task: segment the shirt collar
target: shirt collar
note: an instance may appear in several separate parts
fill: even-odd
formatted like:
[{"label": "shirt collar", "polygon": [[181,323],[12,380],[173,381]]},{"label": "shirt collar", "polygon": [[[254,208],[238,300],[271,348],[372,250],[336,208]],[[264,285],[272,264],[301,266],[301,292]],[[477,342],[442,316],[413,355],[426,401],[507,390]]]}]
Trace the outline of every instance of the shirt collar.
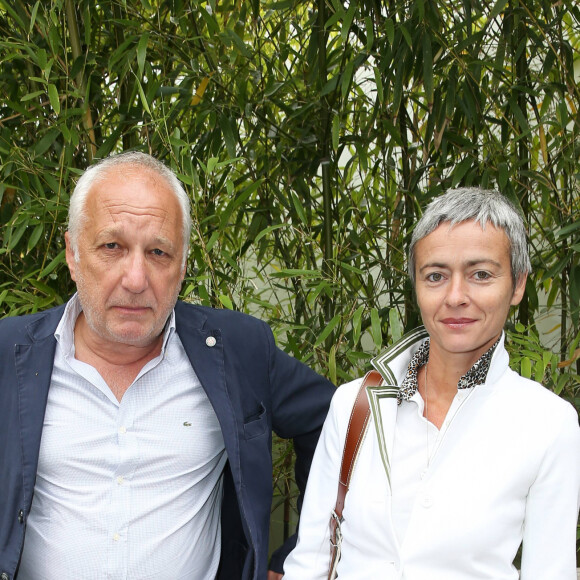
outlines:
[{"label": "shirt collar", "polygon": [[[412,357],[407,368],[407,373],[401,384],[397,397],[399,405],[404,400],[410,400],[418,389],[418,370],[427,363],[429,357],[430,343],[430,339],[426,338],[419,347]],[[458,381],[457,388],[462,389],[474,387],[478,385],[484,384],[489,370],[493,354],[501,339],[498,339],[474,364]]]},{"label": "shirt collar", "polygon": [[[65,354],[74,355],[74,330],[77,318],[82,310],[82,306],[76,292],[66,305],[64,313],[54,333],[55,338]],[[172,310],[164,329],[164,334],[161,355],[165,354],[166,347],[169,340],[176,330],[175,319],[175,311]]]}]

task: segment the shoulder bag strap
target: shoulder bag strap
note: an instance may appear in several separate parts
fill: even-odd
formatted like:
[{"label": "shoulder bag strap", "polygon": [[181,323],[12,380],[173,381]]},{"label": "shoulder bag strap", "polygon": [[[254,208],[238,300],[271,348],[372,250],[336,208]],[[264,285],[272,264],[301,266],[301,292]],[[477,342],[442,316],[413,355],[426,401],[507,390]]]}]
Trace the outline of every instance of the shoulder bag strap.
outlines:
[{"label": "shoulder bag strap", "polygon": [[336,567],[340,558],[342,536],[340,526],[343,519],[342,515],[346,496],[348,491],[354,466],[368,423],[370,415],[370,407],[366,390],[366,386],[377,386],[381,384],[383,379],[378,371],[372,370],[367,373],[357,395],[350,417],[346,436],[341,465],[336,503],[330,518],[330,528],[331,558],[328,579],[332,580],[336,575]]}]

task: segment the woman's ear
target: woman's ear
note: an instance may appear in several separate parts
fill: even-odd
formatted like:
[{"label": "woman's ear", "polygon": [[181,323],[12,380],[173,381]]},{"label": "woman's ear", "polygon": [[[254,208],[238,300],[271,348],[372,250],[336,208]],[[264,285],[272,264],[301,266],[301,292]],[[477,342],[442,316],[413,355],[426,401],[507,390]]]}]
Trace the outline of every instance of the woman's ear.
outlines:
[{"label": "woman's ear", "polygon": [[523,273],[525,274],[520,275],[516,283],[512,297],[511,305],[516,305],[520,303],[523,297],[525,290],[527,277],[527,273]]}]

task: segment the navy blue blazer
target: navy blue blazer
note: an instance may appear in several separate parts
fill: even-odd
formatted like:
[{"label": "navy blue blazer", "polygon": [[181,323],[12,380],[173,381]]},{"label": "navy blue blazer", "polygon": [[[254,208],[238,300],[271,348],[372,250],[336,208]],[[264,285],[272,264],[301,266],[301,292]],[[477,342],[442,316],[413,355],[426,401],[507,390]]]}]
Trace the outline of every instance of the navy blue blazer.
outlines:
[{"label": "navy blue blazer", "polygon": [[[293,440],[296,453],[296,478],[299,488],[303,492],[312,456],[334,389],[331,383],[276,347],[269,325],[247,315],[177,302],[175,309],[177,333],[217,415],[222,430],[228,461],[224,476],[224,493],[222,507],[222,554],[218,578],[263,580],[267,573],[268,532],[272,493],[271,432]],[[34,488],[42,428],[56,345],[54,332],[63,314],[64,305],[38,314],[0,320],[0,580],[16,579]],[[290,541],[281,551],[273,568],[281,571],[282,560],[293,545]],[[206,338],[212,336],[217,340],[214,347],[207,347]]]}]

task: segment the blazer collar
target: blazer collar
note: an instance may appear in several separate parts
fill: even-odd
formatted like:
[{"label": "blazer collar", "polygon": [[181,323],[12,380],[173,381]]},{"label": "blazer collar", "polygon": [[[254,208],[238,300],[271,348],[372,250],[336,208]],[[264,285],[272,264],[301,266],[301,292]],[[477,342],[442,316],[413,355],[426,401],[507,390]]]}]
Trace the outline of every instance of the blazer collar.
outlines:
[{"label": "blazer collar", "polygon": [[38,314],[31,316],[31,321],[25,326],[25,333],[28,340],[26,344],[42,341],[53,335],[63,315],[66,303],[55,308],[50,309]]},{"label": "blazer collar", "polygon": [[380,373],[385,381],[382,385],[374,387],[367,387],[367,393],[369,400],[374,427],[377,438],[381,459],[389,485],[391,485],[390,474],[390,457],[393,449],[396,419],[398,406],[397,401],[397,395],[399,388],[400,377],[404,376],[410,359],[413,354],[428,335],[424,327],[420,327],[405,335],[397,342],[385,350],[372,360],[373,365]]},{"label": "blazer collar", "polygon": [[429,336],[425,328],[422,326],[406,334],[398,341],[384,350],[371,361],[373,366],[380,372],[383,377],[386,384],[393,386],[398,386],[398,378],[405,372],[411,356],[417,349],[424,339]]}]

